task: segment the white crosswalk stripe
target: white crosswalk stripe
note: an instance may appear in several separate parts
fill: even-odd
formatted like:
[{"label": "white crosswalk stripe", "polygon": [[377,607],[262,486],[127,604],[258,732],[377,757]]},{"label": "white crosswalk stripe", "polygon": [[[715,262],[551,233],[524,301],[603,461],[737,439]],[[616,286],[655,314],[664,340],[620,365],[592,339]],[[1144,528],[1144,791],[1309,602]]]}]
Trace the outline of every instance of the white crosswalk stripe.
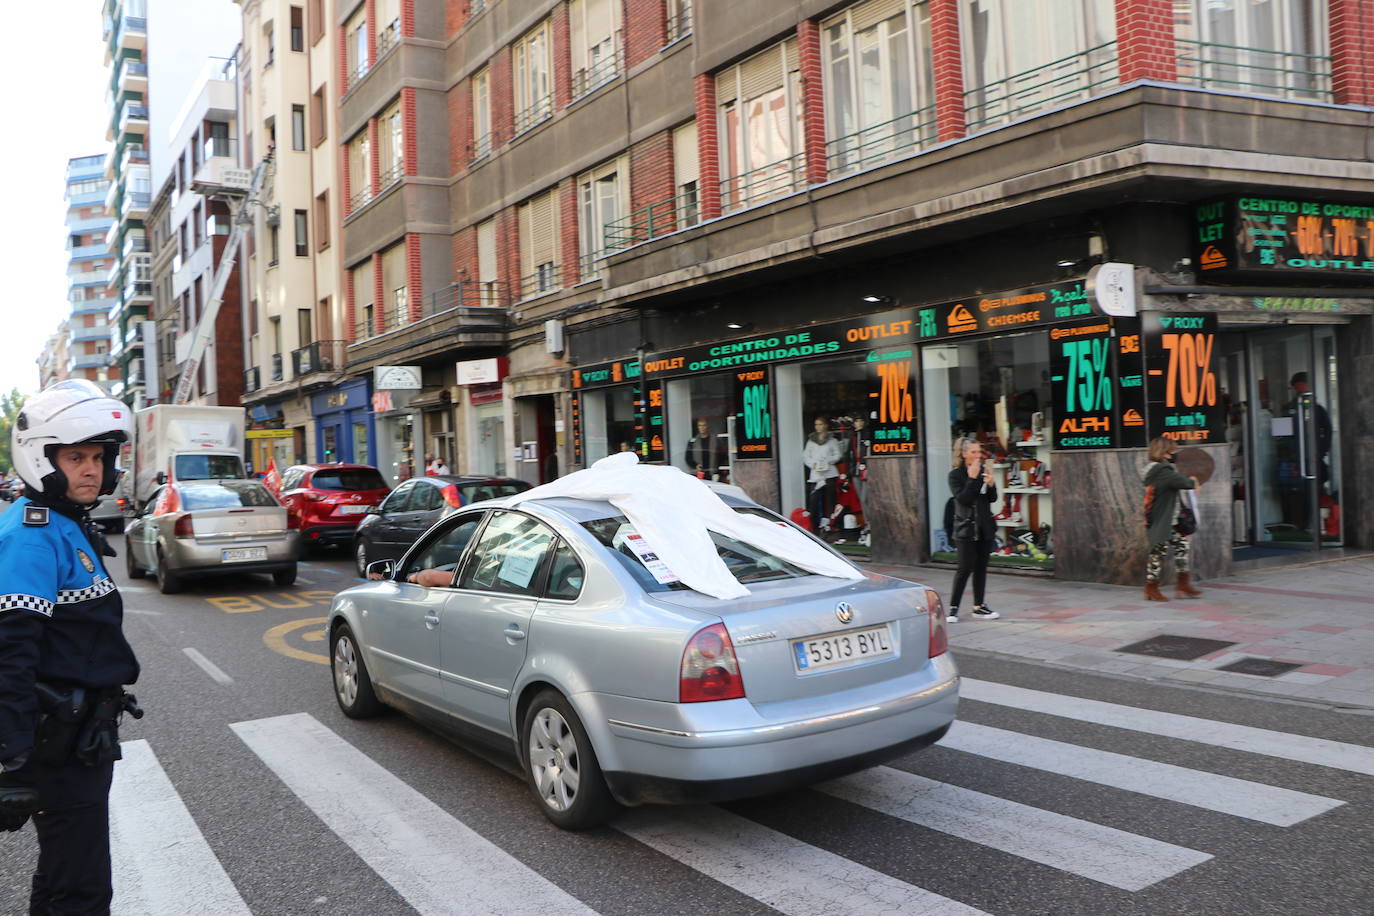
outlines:
[{"label": "white crosswalk stripe", "polygon": [[790,916],[864,916],[875,913],[920,914],[924,916],[978,915],[982,911],[914,886],[716,807],[632,809],[614,825],[640,842]]},{"label": "white crosswalk stripe", "polygon": [[939,746],[1006,762],[1279,826],[1290,826],[1344,804],[1338,800],[1226,776],[971,723],[958,721],[941,741]]},{"label": "white crosswalk stripe", "polygon": [[878,768],[816,786],[819,790],[885,814],[1128,891],[1138,891],[1212,858],[1209,854],[933,780],[888,767]]},{"label": "white crosswalk stripe", "polygon": [[594,911],[465,825],[305,713],[234,724],[230,726],[299,799],[421,914],[449,914],[459,900],[464,914],[590,914]]},{"label": "white crosswalk stripe", "polygon": [[[1045,808],[1032,803],[1041,789],[1010,770],[987,770],[1005,763],[1282,829],[1342,807],[1346,801],[960,720],[939,746],[987,762],[982,770],[1016,782],[1016,801],[1001,797],[984,780],[977,791],[892,767],[879,767],[817,785],[814,789],[855,807],[855,818],[892,817],[968,843],[1111,888],[1137,893],[1212,860],[1215,849],[1182,847],[1151,836],[1151,823],[1137,826],[1107,806],[1080,819],[1054,810],[1057,790]],[[231,730],[302,803],[301,814],[316,817],[418,913],[454,913],[457,900],[464,914],[595,914],[594,910],[514,855],[485,838],[306,713],[235,723]],[[718,807],[649,807],[626,810],[612,826],[643,846],[788,916],[840,916],[887,912],[922,914],[979,914],[979,909],[810,843],[804,830],[793,836]],[[147,741],[126,741],[111,797],[111,825],[116,871],[114,912],[122,916],[160,916],[187,913],[239,916],[250,910],[202,834]],[[1085,721],[1360,772],[1369,748],[968,679],[963,680],[965,698]],[[921,845],[939,856],[940,845]]]},{"label": "white crosswalk stripe", "polygon": [[205,916],[248,916],[250,911],[209,846],[147,741],[138,740],[122,742],[123,759],[117,764],[110,799],[110,820],[114,894],[112,912],[120,916],[181,916],[190,912]]},{"label": "white crosswalk stripe", "polygon": [[1017,708],[1072,719],[1349,771],[1374,776],[1374,748],[1177,714],[1045,692],[963,677],[960,683],[961,698]]}]

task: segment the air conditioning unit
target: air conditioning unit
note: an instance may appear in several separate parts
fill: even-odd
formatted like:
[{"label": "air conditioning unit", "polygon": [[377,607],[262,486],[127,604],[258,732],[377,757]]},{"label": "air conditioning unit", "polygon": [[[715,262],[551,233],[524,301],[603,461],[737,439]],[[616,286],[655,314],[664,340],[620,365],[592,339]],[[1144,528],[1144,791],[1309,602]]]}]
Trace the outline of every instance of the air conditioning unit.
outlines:
[{"label": "air conditioning unit", "polygon": [[270,227],[275,227],[280,226],[281,220],[280,209],[280,205],[273,205],[266,208],[266,225]]},{"label": "air conditioning unit", "polygon": [[563,353],[565,348],[564,333],[564,322],[560,319],[550,319],[544,322],[545,343],[547,352],[557,354]]}]

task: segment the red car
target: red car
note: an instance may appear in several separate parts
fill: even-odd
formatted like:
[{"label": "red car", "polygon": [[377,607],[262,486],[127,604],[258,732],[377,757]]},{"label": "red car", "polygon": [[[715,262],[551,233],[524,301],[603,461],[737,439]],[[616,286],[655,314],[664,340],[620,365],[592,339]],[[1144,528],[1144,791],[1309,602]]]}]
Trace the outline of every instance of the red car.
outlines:
[{"label": "red car", "polygon": [[369,510],[381,503],[391,491],[376,467],[351,464],[324,464],[320,465],[298,465],[287,468],[282,474],[282,487],[278,498],[288,508],[293,525],[301,529],[302,542],[306,545],[345,545],[350,543],[359,522]]}]

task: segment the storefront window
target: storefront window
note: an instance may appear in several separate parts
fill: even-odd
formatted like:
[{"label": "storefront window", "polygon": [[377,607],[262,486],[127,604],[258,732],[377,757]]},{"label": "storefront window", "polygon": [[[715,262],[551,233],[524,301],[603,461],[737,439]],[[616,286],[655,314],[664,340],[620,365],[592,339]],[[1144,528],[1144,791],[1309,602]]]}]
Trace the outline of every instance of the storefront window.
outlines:
[{"label": "storefront window", "polygon": [[499,403],[480,404],[474,408],[476,419],[476,456],[477,464],[473,472],[502,476],[506,474],[504,423],[503,404]]},{"label": "storefront window", "polygon": [[935,559],[955,560],[951,528],[952,507],[948,476],[953,465],[955,445],[961,436],[972,436],[993,451],[1000,501],[993,506],[999,532],[992,559],[993,564],[1045,568],[1053,567],[1053,521],[1050,466],[1051,392],[1049,338],[1043,332],[928,346],[922,349],[927,451],[927,466],[932,554]]},{"label": "storefront window", "polygon": [[732,373],[718,373],[669,381],[666,386],[669,464],[708,480],[729,482],[731,458],[734,451],[735,379]]},{"label": "storefront window", "polygon": [[584,448],[583,464],[588,465],[614,452],[635,451],[638,434],[635,412],[636,386],[624,385],[605,389],[584,392],[580,395],[582,415],[581,419]]},{"label": "storefront window", "polygon": [[338,429],[336,425],[331,424],[323,427],[323,453],[320,457],[321,462],[326,463],[338,461]]},{"label": "storefront window", "polygon": [[[840,359],[787,364],[776,369],[779,458],[783,512],[809,525],[821,536],[845,553],[867,555],[869,542],[863,502],[867,485],[867,463],[872,450],[876,402],[874,397],[869,353]],[[798,509],[809,514],[799,517]]]},{"label": "storefront window", "polygon": [[390,478],[393,485],[414,476],[414,414],[397,414],[389,417],[378,417],[379,435],[385,451],[379,456],[381,471]]},{"label": "storefront window", "polygon": [[[353,422],[352,427],[352,447],[353,461],[363,464],[372,464],[373,460],[369,447],[367,431],[367,424],[363,422]],[[337,460],[337,455],[332,438],[333,431],[331,427],[329,448],[331,453],[332,460]]]}]

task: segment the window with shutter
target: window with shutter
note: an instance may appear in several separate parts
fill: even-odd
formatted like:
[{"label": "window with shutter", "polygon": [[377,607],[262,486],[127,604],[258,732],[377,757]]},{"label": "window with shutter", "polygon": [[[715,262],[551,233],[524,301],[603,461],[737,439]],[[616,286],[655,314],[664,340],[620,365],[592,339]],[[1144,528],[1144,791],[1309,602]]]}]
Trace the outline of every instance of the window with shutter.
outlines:
[{"label": "window with shutter", "polygon": [[573,0],[569,5],[570,39],[572,59],[572,93],[574,98],[580,97],[619,75],[621,69],[619,16],[620,12],[620,0]]},{"label": "window with shutter", "polygon": [[519,133],[529,129],[552,115],[552,101],[549,56],[549,28],[546,20],[521,38],[514,47],[515,105],[515,131]]},{"label": "window with shutter", "polygon": [[381,57],[397,44],[400,36],[399,32],[400,26],[399,18],[400,14],[400,5],[399,0],[376,0],[375,7],[375,14],[377,33],[377,56]]},{"label": "window with shutter", "polygon": [[496,219],[490,219],[477,226],[477,266],[481,305],[495,305],[501,301],[497,293],[499,287],[496,248]]},{"label": "window with shutter", "polygon": [[382,255],[382,288],[385,299],[384,316],[384,327],[389,330],[409,323],[407,279],[407,243],[403,240],[384,251]]},{"label": "window with shutter", "polygon": [[379,191],[391,185],[402,177],[404,165],[404,140],[400,100],[398,99],[379,116],[380,136],[379,140],[380,186]]},{"label": "window with shutter", "polygon": [[804,174],[801,134],[797,44],[792,38],[764,51],[727,70],[717,78],[717,99],[723,150],[722,202],[726,209],[735,209],[797,190]]},{"label": "window with shutter", "polygon": [[700,220],[699,197],[699,185],[698,134],[696,122],[692,121],[673,131],[674,165],[674,182],[676,194],[675,213],[678,228],[695,225]]},{"label": "window with shutter", "polygon": [[521,295],[525,298],[557,290],[559,282],[558,222],[558,191],[554,189],[529,201],[520,207],[521,263]]},{"label": "window with shutter", "polygon": [[373,267],[370,257],[349,270],[352,283],[356,329],[356,339],[362,339],[373,336],[373,302],[374,298]]},{"label": "window with shutter", "polygon": [[485,68],[472,77],[473,142],[470,161],[476,161],[490,154],[492,146],[492,133],[490,87],[490,68]]}]

